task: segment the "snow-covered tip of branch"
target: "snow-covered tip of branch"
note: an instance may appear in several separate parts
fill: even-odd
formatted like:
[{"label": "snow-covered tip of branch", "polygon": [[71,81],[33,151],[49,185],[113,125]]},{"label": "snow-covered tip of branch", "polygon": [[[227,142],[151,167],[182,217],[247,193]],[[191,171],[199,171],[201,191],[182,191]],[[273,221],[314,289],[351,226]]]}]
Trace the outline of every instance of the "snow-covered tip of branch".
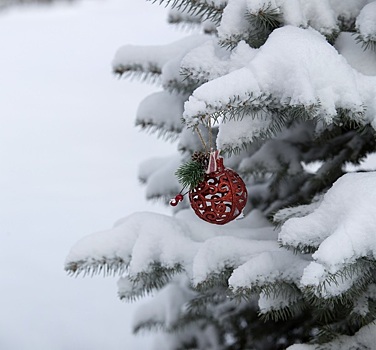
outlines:
[{"label": "snow-covered tip of branch", "polygon": [[143,46],[127,45],[120,47],[116,53],[112,63],[112,67],[114,72],[121,75],[126,74],[130,75],[135,74],[143,76],[157,76],[161,74],[164,66],[170,61],[185,54],[195,47],[201,44],[210,38],[208,36],[200,35],[193,35],[188,37],[167,45],[153,46]]},{"label": "snow-covered tip of branch", "polygon": [[[361,124],[372,123],[376,126],[375,116],[376,106],[376,78],[362,75],[349,65],[347,61],[329,44],[323,36],[313,29],[303,29],[291,26],[287,26],[274,30],[267,41],[246,66],[204,84],[197,89],[185,104],[184,117],[188,125],[196,125],[202,117],[229,110],[249,108],[257,109],[262,104],[266,110],[270,109],[274,111],[288,107],[302,106],[306,108],[308,115],[324,120],[329,125],[338,115],[338,110],[346,110],[349,118]],[[315,114],[310,113],[314,105]]]}]

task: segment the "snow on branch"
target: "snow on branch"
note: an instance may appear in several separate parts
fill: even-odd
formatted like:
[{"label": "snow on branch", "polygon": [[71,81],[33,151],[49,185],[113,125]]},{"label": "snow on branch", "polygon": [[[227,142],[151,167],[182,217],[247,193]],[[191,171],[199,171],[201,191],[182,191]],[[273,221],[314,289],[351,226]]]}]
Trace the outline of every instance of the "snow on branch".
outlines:
[{"label": "snow on branch", "polygon": [[[66,260],[66,270],[76,274],[106,266],[112,267],[111,261],[123,261],[123,269],[136,284],[141,283],[150,290],[161,287],[175,273],[181,272],[183,267],[193,283],[197,285],[213,273],[219,273],[228,266],[236,267],[246,262],[249,258],[266,250],[271,252],[280,250],[276,241],[276,233],[270,223],[265,227],[266,223],[255,215],[250,215],[245,219],[228,224],[226,228],[210,225],[201,221],[189,210],[182,210],[174,217],[151,213],[136,213],[124,219],[120,220],[112,230],[92,234],[78,242],[72,249]],[[161,283],[153,284],[157,274]]]},{"label": "snow on branch", "polygon": [[229,51],[221,47],[217,43],[217,38],[211,39],[191,51],[185,56],[181,62],[181,72],[186,79],[202,83],[218,78],[232,71],[240,68],[247,64],[254,56],[258,50],[252,48],[243,41],[239,42],[235,50]]},{"label": "snow on branch", "polygon": [[[197,89],[185,104],[184,117],[188,125],[196,125],[201,118],[210,115],[223,114],[224,111],[249,108],[256,110],[262,106],[275,113],[288,107],[298,107],[306,110],[308,116],[321,119],[330,125],[338,115],[338,110],[346,111],[349,118],[361,124],[372,123],[376,128],[376,78],[363,76],[353,69],[341,55],[317,32],[312,29],[302,29],[290,26],[274,30],[267,41],[245,67],[208,82]],[[317,52],[322,52],[318,57]]]},{"label": "snow on branch", "polygon": [[[302,284],[308,287],[314,288],[321,297],[335,296],[343,293],[356,284],[362,285],[358,279],[370,268],[369,277],[374,273],[374,267],[368,267],[368,258],[374,263],[376,256],[376,218],[374,214],[376,210],[376,205],[374,199],[376,195],[376,172],[368,173],[357,173],[347,174],[341,177],[326,194],[316,210],[304,217],[291,218],[282,226],[279,238],[282,244],[289,246],[296,247],[302,244],[313,247],[317,249],[313,256],[314,261],[305,270],[302,276]],[[322,289],[325,283],[330,281],[334,282],[334,287]],[[362,266],[359,270],[356,266]]]},{"label": "snow on branch", "polygon": [[163,67],[170,61],[185,54],[208,39],[208,37],[201,35],[193,35],[188,37],[167,45],[155,46],[143,46],[127,45],[120,47],[116,53],[112,63],[113,72],[120,75],[133,76],[140,76],[144,78],[155,78],[161,75]]},{"label": "snow on branch", "polygon": [[[283,225],[279,237],[280,241],[285,245],[294,246],[301,242],[319,248],[313,256],[317,262],[327,267],[330,272],[334,273],[341,269],[345,264],[353,263],[358,259],[364,257],[376,258],[376,233],[374,229],[376,225],[376,203],[374,199],[376,195],[376,172],[350,173],[341,177],[326,194],[319,206],[313,213],[301,218],[292,218]],[[336,249],[340,245],[340,250]]]},{"label": "snow on branch", "polygon": [[182,130],[182,125],[181,120],[183,112],[183,105],[186,97],[181,95],[163,91],[161,92],[153,93],[144,99],[139,105],[136,116],[136,125],[141,127],[143,129],[153,132],[157,132],[159,136],[163,136],[169,138],[175,138]]},{"label": "snow on branch", "polygon": [[266,251],[247,260],[247,262],[241,265],[234,270],[229,281],[230,286],[235,294],[239,292],[244,292],[246,287],[250,292],[253,289],[257,290],[262,288],[265,284],[273,284],[283,282],[295,283],[295,285],[299,285],[301,276],[305,267],[309,264],[311,259],[307,256],[300,254],[292,254],[288,251],[278,250],[277,251],[271,252]]},{"label": "snow on branch", "polygon": [[356,29],[359,34],[357,38],[358,41],[362,42],[362,44],[365,49],[370,48],[376,52],[376,2],[374,1],[364,6],[356,20]]},{"label": "snow on branch", "polygon": [[[251,47],[259,47],[264,43],[269,33],[274,29],[284,25],[290,25],[302,28],[312,27],[325,36],[330,41],[334,41],[341,27],[351,31],[356,18],[366,3],[370,2],[373,0],[351,1],[325,0],[317,1],[293,0],[229,0],[228,5],[224,8],[220,24],[218,28],[219,40],[224,46],[233,48],[241,40],[245,40]],[[371,13],[370,9],[365,9]]]}]

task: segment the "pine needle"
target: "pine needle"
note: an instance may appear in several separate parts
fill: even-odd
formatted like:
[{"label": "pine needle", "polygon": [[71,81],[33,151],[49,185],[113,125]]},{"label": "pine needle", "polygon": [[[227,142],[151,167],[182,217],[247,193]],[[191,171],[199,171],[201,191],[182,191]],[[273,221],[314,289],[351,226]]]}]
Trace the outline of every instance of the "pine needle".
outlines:
[{"label": "pine needle", "polygon": [[180,184],[185,188],[194,189],[198,184],[204,180],[205,171],[203,167],[199,162],[194,161],[190,161],[181,165],[177,170],[175,174]]}]

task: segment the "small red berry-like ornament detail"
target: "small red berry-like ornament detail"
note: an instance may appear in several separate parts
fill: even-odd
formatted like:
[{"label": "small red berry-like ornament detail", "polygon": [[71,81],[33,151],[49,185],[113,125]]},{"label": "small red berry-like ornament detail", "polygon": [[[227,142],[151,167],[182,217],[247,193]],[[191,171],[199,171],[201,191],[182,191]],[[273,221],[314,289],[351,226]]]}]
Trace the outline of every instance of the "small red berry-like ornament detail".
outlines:
[{"label": "small red berry-like ornament detail", "polygon": [[223,158],[218,157],[218,150],[210,155],[209,165],[203,181],[196,187],[190,190],[189,197],[191,205],[197,216],[206,221],[213,224],[223,225],[233,220],[241,214],[247,202],[247,192],[245,184],[239,175],[234,171],[223,166]]},{"label": "small red berry-like ornament detail", "polygon": [[170,205],[173,206],[177,206],[179,202],[183,201],[184,198],[182,194],[180,192],[179,194],[175,196],[175,198],[170,200]]}]

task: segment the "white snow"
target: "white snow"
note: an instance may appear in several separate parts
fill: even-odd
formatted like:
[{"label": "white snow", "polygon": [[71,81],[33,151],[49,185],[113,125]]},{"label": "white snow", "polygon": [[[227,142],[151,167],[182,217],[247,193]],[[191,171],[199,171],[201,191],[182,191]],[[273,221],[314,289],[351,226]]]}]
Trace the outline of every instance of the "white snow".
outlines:
[{"label": "white snow", "polygon": [[182,58],[186,52],[203,43],[204,41],[209,40],[209,36],[201,35],[192,35],[170,44],[149,46],[145,45],[141,46],[137,45],[124,45],[118,49],[113,60],[112,65],[114,71],[121,70],[127,70],[133,67],[141,66],[144,71],[154,72],[157,74],[161,74],[163,69],[165,69],[165,74],[170,72],[170,70],[164,67],[170,62],[178,57]]},{"label": "white snow", "polygon": [[[255,99],[253,105],[257,106],[259,99],[271,95],[274,102],[283,105],[297,106],[302,105],[308,109],[313,105],[317,106],[319,115],[329,124],[337,114],[336,109],[340,108],[347,109],[354,113],[365,113],[365,120],[356,120],[362,122],[375,122],[374,112],[376,107],[376,78],[363,76],[350,66],[344,58],[317,32],[311,29],[306,30],[290,26],[286,26],[274,31],[247,66],[232,72],[220,78],[212,80],[198,88],[185,104],[184,116],[189,125],[197,123],[197,118],[229,108],[235,99],[235,105],[241,105],[251,99]],[[320,55],[315,54],[320,51]]]},{"label": "white snow", "polygon": [[196,79],[202,81],[206,81],[214,79],[224,75],[245,65],[253,58],[257,50],[250,47],[244,41],[240,41],[234,50],[230,51],[223,48],[217,44],[216,39],[213,39],[194,49],[185,55],[181,63],[181,68],[189,72],[191,79]]},{"label": "white snow", "polygon": [[251,258],[245,263],[234,270],[229,280],[229,284],[235,291],[239,288],[245,287],[250,288],[254,286],[261,286],[268,283],[273,284],[273,283],[286,281],[299,285],[300,279],[304,269],[309,264],[309,260],[308,258],[298,254],[292,254],[288,251],[276,250],[278,251],[269,252],[265,251]]},{"label": "white snow", "polygon": [[356,23],[356,28],[362,36],[364,40],[369,41],[369,40],[376,41],[376,2],[374,1],[364,6],[357,18]]},{"label": "white snow", "polygon": [[183,112],[183,104],[186,98],[184,96],[177,94],[163,91],[161,92],[153,93],[145,98],[140,104],[137,111],[136,120],[136,125],[156,127],[171,133],[179,133],[182,128],[181,120]]},{"label": "white snow", "polygon": [[[376,225],[376,205],[374,199],[376,195],[376,189],[375,185],[376,177],[376,172],[353,173],[342,176],[325,195],[318,208],[313,212],[304,217],[290,219],[282,226],[279,238],[283,244],[294,246],[302,244],[318,247],[317,251],[313,254],[314,261],[305,270],[301,281],[303,285],[312,285],[317,286],[325,280],[329,273],[333,274],[339,271],[347,265],[355,263],[359,259],[363,257],[376,258],[376,233],[374,229]],[[357,279],[357,274],[337,286],[330,287],[327,291],[327,295],[335,295],[347,289]]]},{"label": "white snow", "polygon": [[[225,266],[236,267],[244,263],[251,257],[266,251],[281,251],[276,241],[276,233],[270,225],[257,212],[245,219],[233,222],[223,227],[213,225],[203,222],[194,215],[191,210],[182,210],[174,217],[151,213],[136,213],[117,222],[114,229],[90,235],[78,242],[72,249],[66,261],[67,264],[76,263],[82,266],[117,259],[122,259],[125,265],[129,263],[129,276],[135,276],[140,272],[149,270],[153,263],[157,262],[163,266],[172,268],[177,264],[182,264],[193,282],[197,285],[212,273],[218,272]],[[107,241],[103,243],[104,236]]]},{"label": "white snow", "polygon": [[238,36],[240,41],[247,32],[249,28],[249,23],[247,20],[245,15],[247,8],[246,0],[229,0],[227,6],[224,8],[220,25],[218,28],[218,35],[220,40],[224,41],[231,38],[233,36]]},{"label": "white snow", "polygon": [[217,148],[222,150],[228,148],[237,146],[241,147],[243,143],[248,143],[256,138],[261,137],[263,132],[269,128],[272,120],[263,114],[259,113],[255,115],[245,115],[242,120],[236,120],[232,119],[224,123],[219,126],[219,131],[217,139]]},{"label": "white snow", "polygon": [[[218,29],[219,40],[223,42],[227,40],[234,41],[238,41],[245,38],[252,30],[250,22],[247,20],[245,15],[246,11],[253,14],[257,14],[260,10],[273,9],[280,14],[284,25],[292,25],[297,27],[306,28],[310,26],[325,35],[329,35],[338,30],[337,18],[341,18],[346,21],[358,15],[362,11],[358,18],[359,26],[363,26],[365,33],[376,33],[373,29],[374,23],[372,20],[375,12],[372,7],[372,2],[367,9],[366,4],[373,0],[366,0],[353,1],[345,0],[313,0],[309,1],[303,0],[230,0],[223,12],[222,20]],[[363,6],[366,9],[362,10]]]}]

